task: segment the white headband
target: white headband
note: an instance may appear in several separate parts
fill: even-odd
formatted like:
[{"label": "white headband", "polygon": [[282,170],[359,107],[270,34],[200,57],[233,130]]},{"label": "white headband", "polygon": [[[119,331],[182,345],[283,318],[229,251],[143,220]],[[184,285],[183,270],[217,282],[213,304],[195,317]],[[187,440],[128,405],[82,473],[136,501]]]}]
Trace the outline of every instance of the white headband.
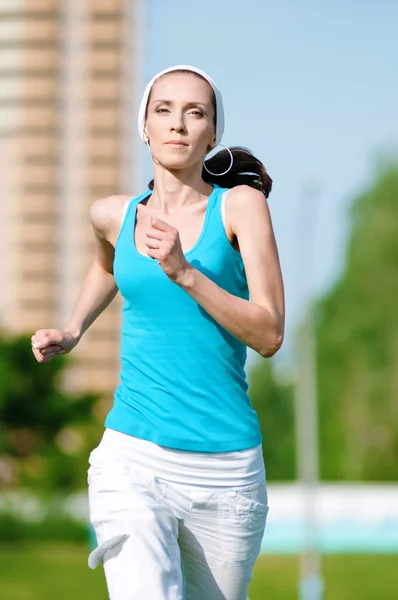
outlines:
[{"label": "white headband", "polygon": [[214,91],[216,104],[216,144],[218,145],[221,141],[224,130],[224,113],[223,102],[221,92],[215,82],[203,71],[195,67],[187,65],[178,65],[166,69],[157,74],[148,84],[145,89],[141,102],[138,114],[138,128],[140,136],[146,142],[146,137],[144,133],[145,120],[145,116],[149,95],[152,87],[155,81],[164,74],[178,70],[187,70],[198,74],[208,81]]}]

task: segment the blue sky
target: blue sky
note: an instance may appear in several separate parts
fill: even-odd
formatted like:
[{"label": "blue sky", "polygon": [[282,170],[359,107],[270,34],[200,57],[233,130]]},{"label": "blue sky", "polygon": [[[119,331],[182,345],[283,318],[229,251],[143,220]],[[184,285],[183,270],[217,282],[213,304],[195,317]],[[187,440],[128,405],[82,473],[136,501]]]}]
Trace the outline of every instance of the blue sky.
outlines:
[{"label": "blue sky", "polygon": [[[144,14],[144,62],[142,87],[158,71],[175,64],[191,64],[206,70],[222,89],[226,116],[226,128],[222,143],[247,147],[263,162],[275,183],[269,202],[279,250],[286,291],[286,341],[281,353],[281,360],[287,359],[295,325],[300,317],[308,288],[318,296],[330,287],[343,268],[345,247],[349,226],[349,204],[358,192],[372,180],[375,160],[379,153],[397,151],[398,129],[398,3],[390,0],[348,2],[341,0],[331,2],[286,0],[271,2],[264,0],[203,0],[199,3],[183,0],[146,0]],[[313,277],[308,275],[308,242],[312,238],[314,247]],[[314,202],[319,203],[313,228],[306,222]],[[304,190],[313,181],[317,182],[317,196],[310,199]],[[147,157],[146,172],[150,173]]]}]

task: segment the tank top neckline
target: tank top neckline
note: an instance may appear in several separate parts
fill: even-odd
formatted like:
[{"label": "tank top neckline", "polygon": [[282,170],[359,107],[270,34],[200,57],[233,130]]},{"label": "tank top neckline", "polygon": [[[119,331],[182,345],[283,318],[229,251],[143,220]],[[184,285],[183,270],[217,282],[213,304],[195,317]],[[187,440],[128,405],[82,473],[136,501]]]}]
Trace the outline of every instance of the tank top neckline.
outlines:
[{"label": "tank top neckline", "polygon": [[[184,252],[185,257],[189,255],[197,249],[203,239],[206,232],[210,217],[211,207],[215,195],[220,186],[213,184],[213,190],[209,196],[208,199],[205,212],[205,216],[201,232],[196,242],[188,251]],[[133,215],[132,216],[132,248],[135,255],[142,260],[150,261],[153,263],[158,263],[153,258],[145,255],[138,251],[135,241],[135,234],[136,222],[137,208],[140,203],[151,195],[151,190],[143,196],[140,196],[134,204],[132,208]]]}]

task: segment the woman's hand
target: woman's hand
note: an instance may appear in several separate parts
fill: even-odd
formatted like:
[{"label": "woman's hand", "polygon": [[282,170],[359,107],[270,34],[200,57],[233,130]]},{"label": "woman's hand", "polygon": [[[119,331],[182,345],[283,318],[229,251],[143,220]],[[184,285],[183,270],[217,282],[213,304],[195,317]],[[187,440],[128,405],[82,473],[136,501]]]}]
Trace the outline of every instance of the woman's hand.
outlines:
[{"label": "woman's hand", "polygon": [[79,341],[80,337],[67,330],[62,331],[57,329],[42,329],[37,331],[31,338],[32,342],[32,351],[37,361],[41,363],[48,362],[57,355],[66,354],[70,352],[75,347]]},{"label": "woman's hand", "polygon": [[187,274],[192,268],[190,264],[185,258],[181,244],[178,230],[161,220],[151,216],[151,226],[146,235],[146,239],[145,243],[148,249],[147,255],[157,260],[164,273],[174,282],[178,284],[182,282]]}]

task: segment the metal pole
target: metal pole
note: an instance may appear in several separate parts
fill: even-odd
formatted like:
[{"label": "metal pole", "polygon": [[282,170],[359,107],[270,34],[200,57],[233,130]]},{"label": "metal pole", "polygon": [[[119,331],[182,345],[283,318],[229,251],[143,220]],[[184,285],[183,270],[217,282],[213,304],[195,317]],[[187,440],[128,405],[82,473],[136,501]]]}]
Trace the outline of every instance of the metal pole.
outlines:
[{"label": "metal pole", "polygon": [[80,225],[86,217],[86,205],[82,200],[86,193],[88,169],[87,165],[88,113],[88,85],[89,55],[88,49],[89,7],[89,0],[63,0],[61,4],[62,15],[61,78],[60,95],[62,103],[60,130],[59,207],[58,211],[59,219],[59,243],[57,299],[56,327],[64,328],[72,313],[81,276],[79,256],[82,234]]},{"label": "metal pole", "polygon": [[144,86],[144,76],[146,41],[146,5],[145,0],[124,0],[125,13],[124,28],[124,71],[125,75],[124,82],[124,109],[123,113],[125,136],[123,180],[122,188],[124,192],[133,195],[141,194],[147,183],[144,175],[143,160],[146,149],[145,144],[138,135],[136,123],[136,118]]},{"label": "metal pole", "polygon": [[300,215],[304,220],[304,228],[300,228],[301,233],[300,246],[304,251],[302,256],[304,263],[297,269],[305,296],[305,314],[295,342],[296,381],[295,392],[297,470],[304,497],[304,545],[300,563],[299,600],[323,600],[323,583],[321,571],[321,557],[318,549],[317,536],[317,507],[316,503],[318,486],[318,422],[317,399],[314,303],[312,299],[312,280],[314,260],[314,243],[317,205],[319,200],[318,187],[312,180],[304,188]]}]

